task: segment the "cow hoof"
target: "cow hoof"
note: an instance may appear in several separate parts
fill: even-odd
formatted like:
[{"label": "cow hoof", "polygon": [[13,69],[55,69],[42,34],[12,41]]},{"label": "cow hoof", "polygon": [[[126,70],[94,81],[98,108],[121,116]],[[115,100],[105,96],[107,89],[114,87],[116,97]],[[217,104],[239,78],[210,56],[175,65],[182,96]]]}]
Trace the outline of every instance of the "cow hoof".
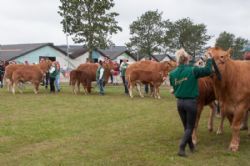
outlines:
[{"label": "cow hoof", "polygon": [[208,131],[211,132],[213,131],[213,128],[208,127]]},{"label": "cow hoof", "polygon": [[241,130],[248,130],[248,126],[242,125],[240,129]]},{"label": "cow hoof", "polygon": [[197,140],[192,140],[193,144],[196,145],[197,145]]},{"label": "cow hoof", "polygon": [[216,134],[219,135],[221,135],[223,132],[221,130],[217,130]]},{"label": "cow hoof", "polygon": [[237,152],[238,150],[238,145],[230,145],[229,150],[233,152]]}]

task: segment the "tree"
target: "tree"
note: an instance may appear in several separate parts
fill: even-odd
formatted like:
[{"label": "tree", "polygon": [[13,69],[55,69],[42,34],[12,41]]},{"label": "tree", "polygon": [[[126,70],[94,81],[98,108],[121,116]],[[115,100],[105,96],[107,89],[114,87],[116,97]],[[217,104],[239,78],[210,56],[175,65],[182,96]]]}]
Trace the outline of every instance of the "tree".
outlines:
[{"label": "tree", "polygon": [[130,25],[130,33],[132,36],[129,43],[126,43],[127,47],[132,51],[133,51],[137,54],[145,56],[149,56],[149,60],[150,58],[151,60],[153,53],[162,51],[161,50],[162,37],[164,33],[164,23],[162,20],[162,13],[159,13],[157,9],[156,11],[148,11],[145,13]]},{"label": "tree", "polygon": [[245,50],[243,50],[246,45],[247,45],[248,41],[249,40],[239,37],[235,39],[233,48],[232,57],[235,59],[243,59],[243,51]]},{"label": "tree", "polygon": [[177,20],[176,22],[168,24],[166,24],[168,31],[166,31],[164,39],[165,46],[168,46],[170,51],[173,52],[180,48],[184,48],[188,53],[194,57],[200,54],[204,51],[206,43],[211,37],[212,36],[207,35],[207,30],[205,25],[203,24],[194,24],[189,18],[185,18],[183,19]]},{"label": "tree", "polygon": [[232,58],[237,59],[242,59],[243,54],[243,50],[245,46],[248,42],[248,40],[240,37],[235,38],[235,35],[225,31],[221,33],[220,34],[219,36],[216,40],[216,42],[215,46],[220,47],[225,50],[232,48],[233,50],[232,54]]},{"label": "tree", "polygon": [[225,50],[226,50],[233,47],[235,38],[235,35],[227,32],[225,31],[221,33],[220,33],[219,37],[216,39],[216,43],[215,45],[216,47],[220,47]]},{"label": "tree", "polygon": [[108,12],[114,5],[113,0],[60,0],[61,4],[58,12],[63,19],[61,22],[63,26],[63,30],[64,32],[74,36],[73,41],[77,43],[81,43],[88,48],[90,52],[89,59],[92,60],[92,53],[94,49],[99,48],[106,48],[111,43],[110,36],[115,33],[122,30],[117,24],[115,17],[119,15],[118,13],[114,12]]}]

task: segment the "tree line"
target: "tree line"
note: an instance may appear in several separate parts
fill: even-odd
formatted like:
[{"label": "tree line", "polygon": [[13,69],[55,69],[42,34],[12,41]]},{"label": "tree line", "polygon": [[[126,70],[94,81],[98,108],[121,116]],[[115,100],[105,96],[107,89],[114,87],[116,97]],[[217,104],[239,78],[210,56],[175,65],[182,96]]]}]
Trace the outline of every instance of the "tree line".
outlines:
[{"label": "tree line", "polygon": [[[156,10],[150,10],[143,14],[130,24],[130,37],[129,41],[126,45],[130,51],[141,58],[144,57],[151,59],[152,55],[158,53],[170,54],[175,52],[178,48],[184,48],[188,53],[194,57],[202,55],[206,47],[207,42],[213,37],[207,34],[207,30],[206,25],[202,23],[196,24],[189,18],[183,18],[176,21],[165,20],[161,17],[163,13]],[[90,51],[90,55],[89,59],[91,59],[92,51],[96,48],[102,48],[104,49],[111,45],[114,45],[111,40],[111,36],[122,30],[115,18],[120,14],[110,10],[115,6],[114,0],[60,0],[61,4],[58,12],[62,18],[61,24],[63,25],[63,32],[73,36],[74,43],[80,43]],[[223,31],[216,40],[215,46],[218,46],[224,49],[232,48],[233,52],[232,57],[236,59],[241,59],[242,57],[243,49],[248,42],[248,40],[240,37],[234,37],[236,35]]]}]

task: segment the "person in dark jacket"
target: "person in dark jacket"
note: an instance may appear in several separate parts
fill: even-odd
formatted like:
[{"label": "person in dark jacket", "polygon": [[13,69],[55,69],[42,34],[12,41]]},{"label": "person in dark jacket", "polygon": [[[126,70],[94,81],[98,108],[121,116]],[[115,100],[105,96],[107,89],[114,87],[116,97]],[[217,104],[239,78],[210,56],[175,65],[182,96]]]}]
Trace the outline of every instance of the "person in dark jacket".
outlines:
[{"label": "person in dark jacket", "polygon": [[3,88],[3,80],[5,69],[5,67],[4,62],[1,62],[0,67],[0,79],[1,85],[0,83],[0,88]]},{"label": "person in dark jacket", "polygon": [[49,76],[50,88],[50,92],[55,93],[55,81],[57,73],[58,72],[56,68],[56,64],[57,63],[53,62],[51,67],[49,71]]},{"label": "person in dark jacket", "polygon": [[184,128],[184,134],[181,140],[179,147],[178,156],[186,156],[185,148],[188,143],[191,152],[194,152],[195,147],[192,141],[192,134],[194,127],[196,119],[197,107],[197,102],[196,100],[199,94],[198,89],[198,78],[210,75],[212,71],[211,64],[212,64],[211,57],[207,57],[208,59],[205,67],[195,67],[189,64],[190,56],[186,53],[184,49],[181,49],[176,52],[176,57],[178,66],[175,70],[171,71],[169,76],[170,84],[173,88],[173,93],[177,99],[177,109]]}]

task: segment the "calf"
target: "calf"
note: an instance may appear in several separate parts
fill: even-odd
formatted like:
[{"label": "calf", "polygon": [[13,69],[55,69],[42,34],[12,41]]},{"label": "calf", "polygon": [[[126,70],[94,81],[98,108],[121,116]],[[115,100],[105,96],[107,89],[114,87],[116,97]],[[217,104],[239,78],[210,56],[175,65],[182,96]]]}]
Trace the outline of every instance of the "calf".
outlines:
[{"label": "calf", "polygon": [[[133,98],[133,96],[132,92],[133,88],[136,84],[137,83],[141,84],[146,82],[151,84],[152,85],[153,85],[154,90],[154,94],[155,98],[156,98],[160,99],[159,90],[159,88],[163,81],[164,81],[163,78],[164,75],[163,72],[143,71],[145,70],[134,70],[130,72],[128,76],[128,84],[130,97]],[[141,97],[144,97],[141,92],[140,88],[137,86],[139,93]]]}]

